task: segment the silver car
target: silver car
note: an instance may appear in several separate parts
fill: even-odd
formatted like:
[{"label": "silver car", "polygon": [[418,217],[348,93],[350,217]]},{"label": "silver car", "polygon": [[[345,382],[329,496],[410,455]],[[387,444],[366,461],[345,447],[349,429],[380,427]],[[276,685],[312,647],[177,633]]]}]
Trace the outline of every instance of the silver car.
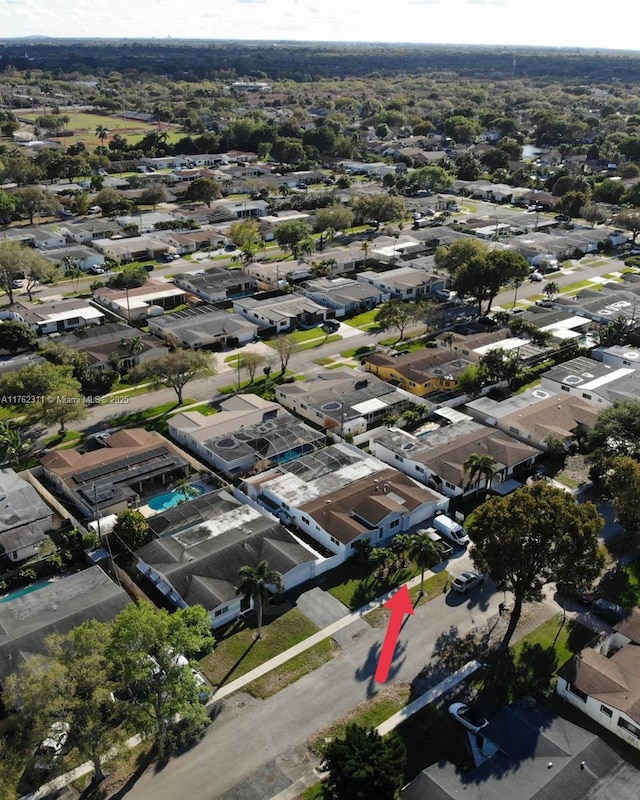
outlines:
[{"label": "silver car", "polygon": [[472,589],[482,584],[485,579],[485,575],[475,571],[467,571],[455,578],[452,582],[452,588],[453,590],[462,594],[466,594]]}]

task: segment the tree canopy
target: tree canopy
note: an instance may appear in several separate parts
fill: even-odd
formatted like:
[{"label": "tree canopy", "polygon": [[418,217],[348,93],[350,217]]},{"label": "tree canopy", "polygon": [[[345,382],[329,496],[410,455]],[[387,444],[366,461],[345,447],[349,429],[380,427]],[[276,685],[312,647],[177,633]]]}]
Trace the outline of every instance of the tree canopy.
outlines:
[{"label": "tree canopy", "polygon": [[346,728],[344,735],[331,741],[324,750],[324,768],[329,774],[327,784],[330,795],[334,800],[395,800],[403,783],[403,771],[406,759],[406,751],[402,741],[395,733],[383,739],[376,731],[364,728],[351,722]]},{"label": "tree canopy", "polygon": [[178,348],[176,350],[146,361],[133,369],[132,374],[136,380],[144,378],[148,378],[160,386],[168,386],[176,392],[178,404],[183,404],[183,390],[186,384],[194,378],[198,372],[208,370],[209,374],[215,374],[215,366],[212,355],[202,350],[194,350]]},{"label": "tree canopy", "polygon": [[513,592],[514,606],[502,646],[507,647],[521,614],[523,601],[540,600],[543,586],[550,582],[589,583],[598,576],[603,564],[597,538],[604,522],[593,503],[578,503],[574,496],[542,481],[522,488],[505,497],[492,497],[479,507],[467,531],[473,542],[471,556],[478,570],[489,574],[498,590]]}]

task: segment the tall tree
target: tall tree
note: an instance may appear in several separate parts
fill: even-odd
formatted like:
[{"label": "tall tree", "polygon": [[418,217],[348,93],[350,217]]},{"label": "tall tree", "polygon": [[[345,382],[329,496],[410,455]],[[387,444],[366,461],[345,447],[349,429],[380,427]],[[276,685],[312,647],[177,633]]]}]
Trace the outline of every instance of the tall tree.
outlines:
[{"label": "tall tree", "polygon": [[237,362],[238,374],[243,369],[247,371],[251,383],[253,384],[258,367],[262,365],[266,360],[264,356],[257,352],[245,351],[238,356]]},{"label": "tall tree", "polygon": [[598,576],[603,565],[597,538],[604,522],[593,503],[578,503],[575,497],[542,481],[522,488],[507,496],[489,498],[478,510],[468,527],[468,532],[473,542],[471,556],[478,570],[489,574],[498,590],[512,592],[514,597],[513,609],[501,648],[507,648],[520,618],[524,601],[541,600],[543,586],[549,582],[590,583]]},{"label": "tall tree", "polygon": [[13,467],[19,467],[26,454],[31,450],[32,442],[28,439],[24,439],[22,433],[15,424],[9,421],[0,421],[0,462],[7,463]]},{"label": "tall tree", "polygon": [[20,208],[29,216],[30,224],[34,225],[34,216],[44,214],[51,214],[59,212],[61,208],[60,204],[55,196],[49,192],[37,186],[29,186],[15,190],[14,195],[17,199]]},{"label": "tall tree", "polygon": [[285,222],[278,226],[275,232],[275,238],[281,248],[292,251],[302,241],[309,238],[312,232],[311,226],[305,220],[294,220],[289,222]]},{"label": "tall tree", "polygon": [[424,573],[429,564],[436,560],[439,554],[437,544],[431,539],[426,531],[420,531],[410,537],[408,552],[409,556],[417,563],[421,570],[421,575],[420,594],[424,595]]},{"label": "tall tree", "polygon": [[194,379],[198,372],[208,371],[208,374],[215,374],[215,364],[210,354],[200,350],[190,350],[178,348],[174,351],[158,357],[150,359],[136,367],[132,372],[135,381],[146,378],[161,386],[168,386],[176,392],[178,405],[183,404],[183,390],[187,383]]},{"label": "tall tree", "polygon": [[640,232],[640,210],[625,209],[615,216],[613,222],[624,230],[629,231],[632,235],[632,245],[635,245],[637,236]]},{"label": "tall tree", "polygon": [[630,399],[628,400],[615,400],[612,406],[601,411],[588,437],[587,446],[588,450],[602,449],[607,451],[610,456],[630,456],[640,461],[640,400]]},{"label": "tall tree", "polygon": [[612,494],[616,517],[627,533],[636,535],[640,529],[640,462],[628,456],[618,456],[611,461],[611,468],[606,478],[607,487]]},{"label": "tall tree", "polygon": [[67,634],[49,636],[45,643],[45,654],[31,658],[7,679],[5,690],[10,702],[21,707],[19,725],[28,729],[31,739],[41,740],[53,722],[66,722],[69,726],[69,745],[75,747],[81,755],[92,762],[94,769],[94,779],[97,783],[104,778],[102,761],[109,751],[121,741],[122,734],[118,735],[118,710],[111,698],[111,693],[116,687],[110,678],[106,653],[109,629],[107,624],[92,620],[84,623]]},{"label": "tall tree", "polygon": [[14,281],[28,275],[33,271],[37,272],[41,269],[50,269],[50,264],[35,250],[17,241],[3,240],[0,244],[0,289],[4,290],[8,296],[10,305],[14,303]]},{"label": "tall tree", "polygon": [[205,202],[209,208],[212,201],[218,199],[222,196],[222,192],[220,184],[216,181],[209,178],[203,177],[195,180],[189,184],[185,197],[189,201]]},{"label": "tall tree", "polygon": [[376,318],[376,323],[381,330],[397,329],[399,332],[399,337],[398,341],[402,341],[407,327],[411,324],[419,321],[422,316],[422,310],[420,304],[412,303],[401,300],[389,300],[380,305]]},{"label": "tall tree", "polygon": [[246,601],[251,600],[257,613],[258,629],[258,639],[262,639],[262,626],[264,607],[267,603],[270,591],[270,587],[274,587],[276,591],[281,591],[283,586],[281,573],[270,569],[268,561],[264,560],[257,563],[256,568],[249,565],[239,567],[239,580],[237,591]]},{"label": "tall tree", "polygon": [[199,690],[191,670],[185,668],[178,657],[183,654],[189,656],[208,651],[213,647],[209,615],[203,607],[195,606],[170,613],[164,610],[159,610],[147,602],[128,605],[113,622],[107,651],[111,675],[117,683],[135,693],[135,702],[121,703],[127,722],[133,730],[152,736],[161,758],[177,745],[181,744],[179,737],[184,734],[193,741],[208,723],[207,713],[199,698]]},{"label": "tall tree", "polygon": [[333,740],[325,747],[323,767],[328,773],[327,787],[333,800],[396,800],[403,782],[403,772],[406,760],[406,751],[402,741],[395,733],[383,739],[376,731],[351,723],[346,728],[344,736]]},{"label": "tall tree", "polygon": [[38,339],[36,332],[26,323],[15,320],[8,320],[0,323],[0,349],[4,349],[13,355],[25,350],[34,350]]},{"label": "tall tree", "polygon": [[146,519],[140,511],[133,509],[125,509],[117,515],[116,520],[113,526],[113,533],[124,547],[131,550],[137,550],[152,539],[152,535],[150,527]]},{"label": "tall tree", "polygon": [[274,338],[272,345],[276,352],[278,360],[280,364],[280,372],[281,376],[285,374],[289,361],[296,349],[295,341],[282,333]]}]

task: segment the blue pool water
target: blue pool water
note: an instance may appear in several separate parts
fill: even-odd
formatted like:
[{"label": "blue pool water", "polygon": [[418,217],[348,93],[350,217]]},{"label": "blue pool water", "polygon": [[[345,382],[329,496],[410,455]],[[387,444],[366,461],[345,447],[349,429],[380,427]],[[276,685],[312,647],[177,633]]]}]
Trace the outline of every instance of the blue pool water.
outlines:
[{"label": "blue pool water", "polygon": [[51,582],[47,581],[43,581],[25,586],[10,592],[6,596],[0,597],[0,603],[7,602],[23,596],[47,586]]},{"label": "blue pool water", "polygon": [[[164,511],[173,508],[185,500],[194,499],[190,497],[186,498],[183,492],[179,491],[172,491],[151,497],[147,504],[153,511]],[[192,487],[199,497],[205,491],[201,486],[193,485]]]}]

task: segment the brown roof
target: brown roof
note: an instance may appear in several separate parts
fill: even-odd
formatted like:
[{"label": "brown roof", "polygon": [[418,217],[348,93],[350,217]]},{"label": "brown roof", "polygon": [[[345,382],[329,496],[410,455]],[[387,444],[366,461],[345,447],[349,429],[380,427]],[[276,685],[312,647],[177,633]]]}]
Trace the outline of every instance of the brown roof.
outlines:
[{"label": "brown roof", "polygon": [[124,457],[133,455],[162,446],[177,454],[170,442],[157,432],[134,428],[119,431],[111,435],[107,440],[107,447],[92,451],[82,453],[75,449],[53,451],[44,455],[41,460],[42,465],[51,472],[55,472],[65,482],[76,474],[92,468],[120,460]]},{"label": "brown roof", "polygon": [[634,608],[629,615],[615,625],[614,629],[635,643],[640,645],[640,609]]},{"label": "brown roof", "polygon": [[539,449],[518,441],[499,431],[487,428],[474,431],[420,453],[416,453],[413,457],[425,464],[441,478],[454,485],[460,485],[465,476],[464,464],[471,454],[492,456],[497,463],[498,469],[502,467],[513,467],[541,453]]},{"label": "brown roof", "polygon": [[367,364],[393,369],[408,380],[418,383],[425,383],[432,377],[440,377],[447,380],[452,380],[470,364],[447,350],[428,350],[422,351],[405,353],[396,357],[380,354],[373,355],[367,358]]},{"label": "brown roof", "polygon": [[548,435],[553,434],[561,439],[570,438],[578,425],[582,425],[590,429],[597,419],[598,411],[595,407],[577,397],[569,395],[561,397],[552,397],[517,411],[502,418],[501,423],[521,427],[523,424],[536,440],[543,441]]},{"label": "brown roof", "polygon": [[422,505],[436,500],[437,496],[427,488],[417,484],[410,478],[394,469],[390,468],[373,475],[362,478],[332,493],[323,496],[301,506],[299,511],[310,516],[329,534],[344,544],[348,544],[359,535],[376,527],[393,512],[407,514]]},{"label": "brown roof", "polygon": [[584,693],[627,714],[640,723],[640,648],[634,645],[629,645],[622,648],[609,658],[596,650],[587,648],[560,669],[558,675]]}]

